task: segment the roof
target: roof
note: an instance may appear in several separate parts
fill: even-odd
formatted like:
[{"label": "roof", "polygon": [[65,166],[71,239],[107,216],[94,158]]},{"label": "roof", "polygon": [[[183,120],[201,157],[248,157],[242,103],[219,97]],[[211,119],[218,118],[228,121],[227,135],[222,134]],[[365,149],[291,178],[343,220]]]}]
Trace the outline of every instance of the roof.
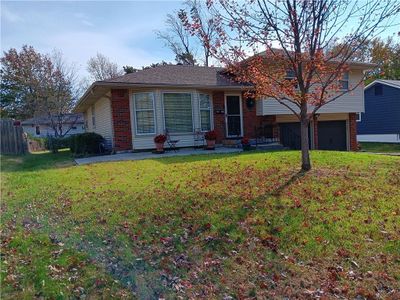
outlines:
[{"label": "roof", "polygon": [[183,65],[163,65],[146,69],[107,80],[94,82],[80,99],[74,109],[75,112],[83,112],[86,107],[95,101],[95,97],[101,97],[110,87],[119,88],[150,87],[172,87],[210,89],[237,89],[241,90],[249,87],[249,84],[241,83],[234,80],[226,73],[224,68],[214,67],[193,66]]},{"label": "roof", "polygon": [[164,66],[159,66],[124,75],[116,78],[102,81],[104,83],[126,83],[135,84],[158,85],[189,86],[205,86],[209,87],[224,86],[222,87],[230,86],[239,87],[244,85],[233,80],[225,73],[223,68],[181,65],[162,65]]},{"label": "roof", "polygon": [[[25,120],[20,123],[23,125],[48,125],[52,122],[50,122],[50,118],[47,116],[38,116],[40,117],[36,117]],[[65,114],[64,117],[64,124],[83,124],[84,122],[83,114],[79,113],[78,114],[74,114],[70,113],[72,114]]]},{"label": "roof", "polygon": [[400,89],[400,80],[386,80],[378,79],[369,84],[365,87],[365,90],[373,86],[378,83],[389,86]]}]

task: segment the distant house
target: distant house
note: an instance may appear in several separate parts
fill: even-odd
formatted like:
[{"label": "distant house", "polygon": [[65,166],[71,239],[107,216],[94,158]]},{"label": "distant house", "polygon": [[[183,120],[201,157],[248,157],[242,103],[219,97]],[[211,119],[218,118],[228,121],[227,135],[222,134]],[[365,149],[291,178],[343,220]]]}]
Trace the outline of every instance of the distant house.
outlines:
[{"label": "distant house", "polygon": [[[251,90],[251,86],[233,81],[224,68],[176,65],[168,65],[143,70],[112,79],[94,82],[82,97],[74,108],[74,112],[83,113],[87,131],[99,133],[106,139],[108,147],[117,151],[128,151],[154,148],[153,138],[158,134],[168,131],[178,141],[178,147],[194,146],[194,132],[214,129],[217,133],[217,144],[230,145],[239,141],[243,137],[256,138],[261,130],[264,137],[279,140],[282,145],[294,149],[300,149],[300,124],[298,120],[288,108],[272,99],[254,100],[246,98],[244,92]],[[317,118],[310,123],[310,145],[312,149],[337,150],[357,150],[356,129],[356,113],[364,110],[364,99],[363,86],[359,86],[351,93],[347,93],[336,100],[320,109]],[[343,91],[362,80],[364,71],[374,66],[363,63],[351,63],[349,71],[342,81]]]},{"label": "distant house", "polygon": [[[24,132],[30,135],[35,137],[39,137],[54,136],[55,133],[51,126],[51,122],[50,118],[46,116],[36,117],[21,122]],[[63,118],[62,133],[67,132],[66,136],[85,132],[84,119],[82,114],[66,114]]]},{"label": "distant house", "polygon": [[357,137],[359,142],[381,142],[400,143],[400,80],[377,80],[365,87],[365,112],[358,114],[357,127]]}]

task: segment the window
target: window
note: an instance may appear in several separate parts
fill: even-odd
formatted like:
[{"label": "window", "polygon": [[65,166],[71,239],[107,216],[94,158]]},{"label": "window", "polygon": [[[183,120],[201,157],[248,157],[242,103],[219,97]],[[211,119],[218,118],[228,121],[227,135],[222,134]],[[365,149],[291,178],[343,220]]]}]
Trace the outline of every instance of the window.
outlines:
[{"label": "window", "polygon": [[186,133],[193,132],[192,109],[191,93],[164,93],[163,96],[164,107],[165,127],[169,132],[174,133]]},{"label": "window", "polygon": [[343,90],[348,90],[349,88],[349,74],[348,72],[344,72],[342,77],[341,80],[339,80],[340,89]]},{"label": "window", "polygon": [[40,126],[36,126],[35,131],[36,131],[36,135],[40,135]]},{"label": "window", "polygon": [[201,94],[199,95],[200,103],[200,123],[201,131],[207,131],[211,130],[211,105],[210,96],[207,94]]},{"label": "window", "polygon": [[293,82],[297,82],[294,84],[294,88],[297,89],[298,89],[298,87],[296,75],[294,70],[287,70],[286,73],[285,79]]},{"label": "window", "polygon": [[356,122],[361,122],[361,111],[360,113],[356,113]]},{"label": "window", "polygon": [[374,92],[375,96],[383,95],[383,86],[380,84],[376,84],[374,87]]},{"label": "window", "polygon": [[94,104],[91,108],[92,125],[93,129],[96,127],[95,112]]},{"label": "window", "polygon": [[154,93],[138,93],[134,95],[134,104],[136,128],[136,134],[155,134],[155,128]]}]

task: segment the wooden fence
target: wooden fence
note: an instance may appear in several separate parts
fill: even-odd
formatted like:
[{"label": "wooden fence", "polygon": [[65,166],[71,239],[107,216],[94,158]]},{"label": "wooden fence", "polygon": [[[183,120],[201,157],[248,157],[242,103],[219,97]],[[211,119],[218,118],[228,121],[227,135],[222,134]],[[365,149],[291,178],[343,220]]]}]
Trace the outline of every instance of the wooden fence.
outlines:
[{"label": "wooden fence", "polygon": [[27,151],[27,145],[26,140],[24,136],[22,126],[15,126],[13,120],[5,119],[0,119],[0,129],[1,137],[0,135],[1,143],[1,154],[25,154]]}]

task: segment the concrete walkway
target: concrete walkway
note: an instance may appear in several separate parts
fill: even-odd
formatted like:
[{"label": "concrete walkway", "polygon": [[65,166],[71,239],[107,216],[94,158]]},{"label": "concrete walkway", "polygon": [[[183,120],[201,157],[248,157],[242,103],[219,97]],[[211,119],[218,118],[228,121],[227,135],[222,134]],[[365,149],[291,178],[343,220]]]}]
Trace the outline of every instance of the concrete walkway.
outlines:
[{"label": "concrete walkway", "polygon": [[121,161],[134,160],[155,159],[168,157],[183,156],[195,155],[214,154],[221,154],[238,153],[244,151],[240,148],[233,148],[219,147],[214,150],[208,150],[188,148],[180,148],[177,152],[171,151],[167,151],[162,154],[155,154],[151,152],[122,153],[118,154],[110,155],[97,156],[82,158],[78,158],[74,161],[79,165],[91,164],[96,163],[104,162]]}]

